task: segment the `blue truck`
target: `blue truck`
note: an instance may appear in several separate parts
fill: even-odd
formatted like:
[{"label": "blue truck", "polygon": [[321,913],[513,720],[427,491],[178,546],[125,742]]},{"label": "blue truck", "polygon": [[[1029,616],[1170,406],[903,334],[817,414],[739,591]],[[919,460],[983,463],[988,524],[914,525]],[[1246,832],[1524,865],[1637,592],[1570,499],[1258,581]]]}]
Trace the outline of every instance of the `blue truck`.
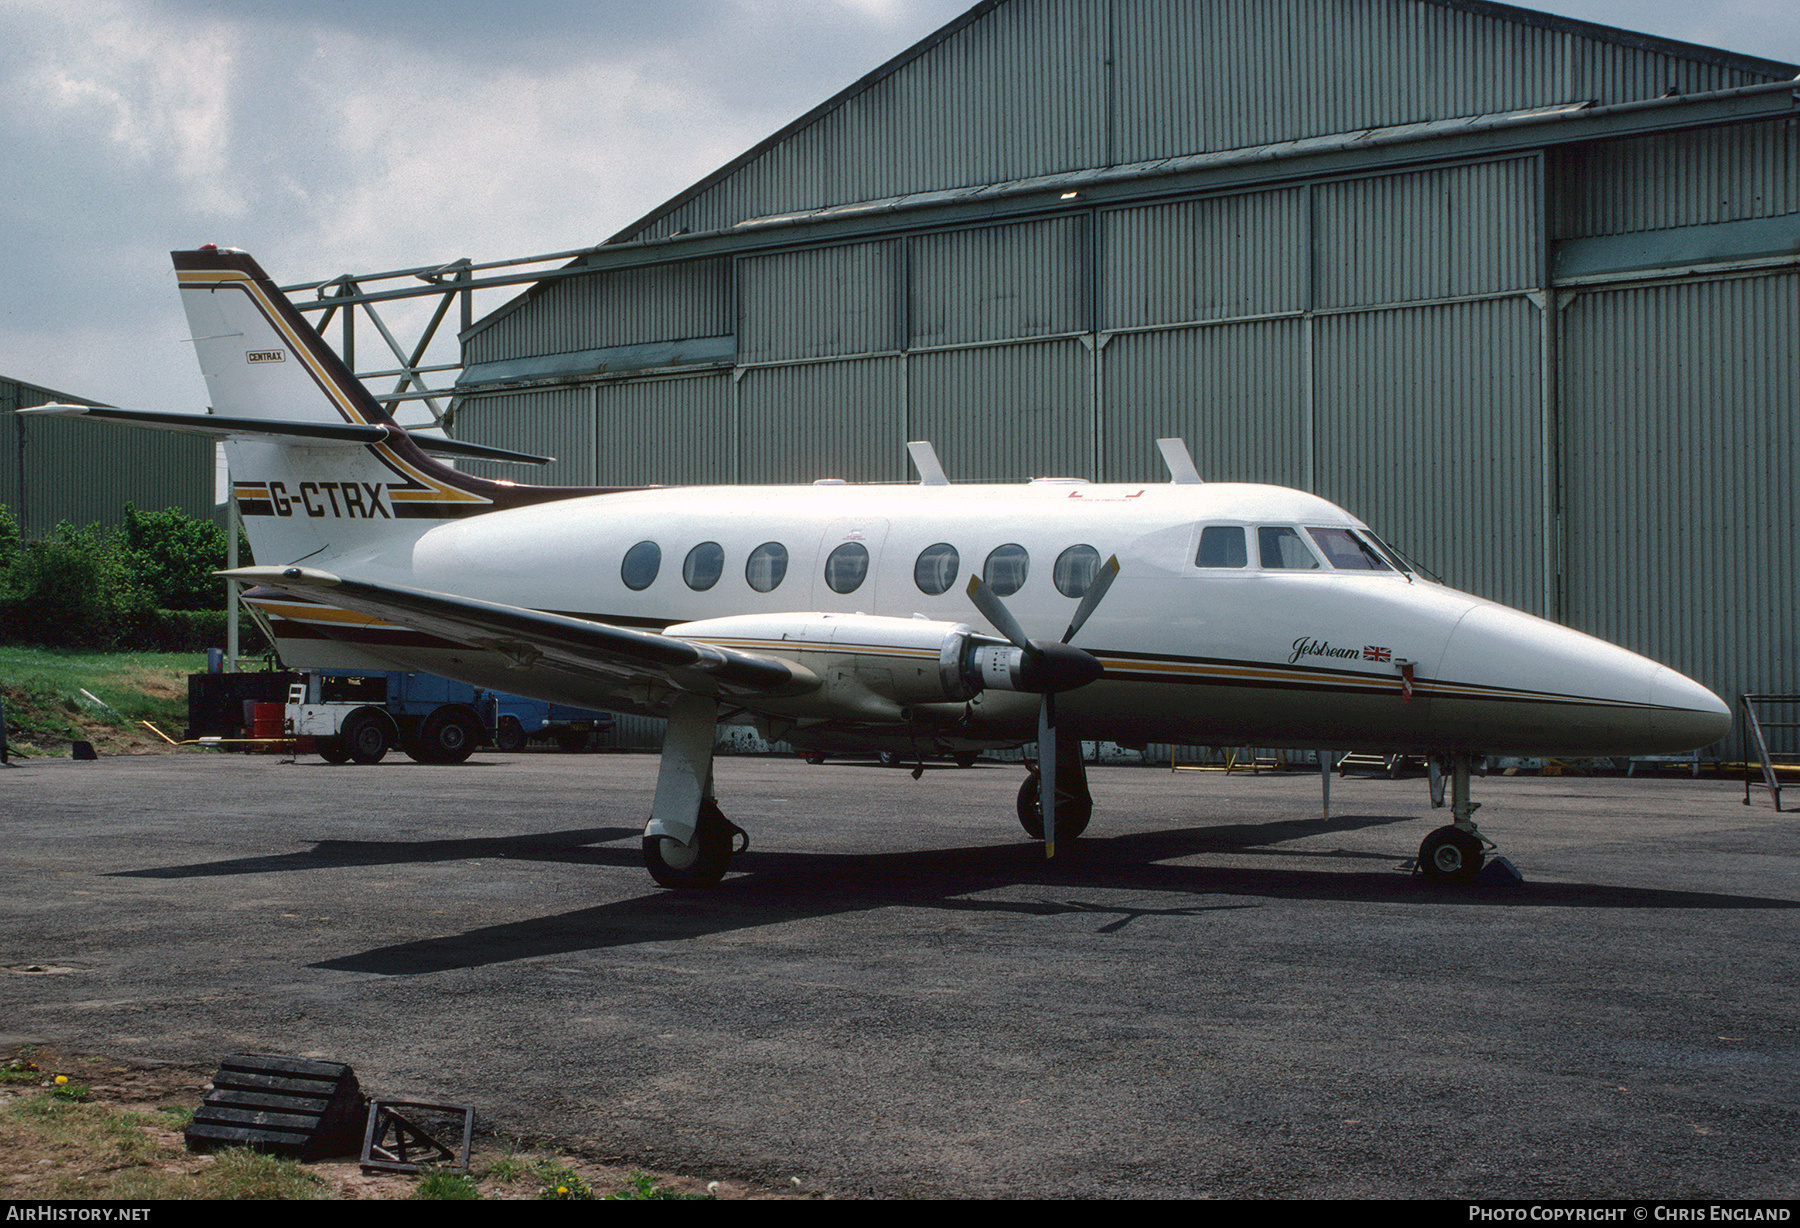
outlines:
[{"label": "blue truck", "polygon": [[565,751],[583,750],[596,733],[612,728],[614,717],[608,712],[568,707],[482,689],[433,675],[408,672],[351,673],[338,671],[304,672],[289,684],[282,732],[331,762],[376,763],[396,746],[417,762],[460,763],[480,745],[491,744],[508,753],[523,749],[533,737],[553,740]]}]

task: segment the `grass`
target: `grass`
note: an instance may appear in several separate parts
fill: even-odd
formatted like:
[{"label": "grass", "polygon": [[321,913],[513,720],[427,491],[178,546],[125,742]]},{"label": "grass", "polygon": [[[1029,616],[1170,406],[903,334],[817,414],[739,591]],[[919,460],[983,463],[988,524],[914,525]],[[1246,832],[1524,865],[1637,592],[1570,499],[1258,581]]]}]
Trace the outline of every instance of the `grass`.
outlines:
[{"label": "grass", "polygon": [[[178,735],[187,723],[186,675],[206,668],[203,653],[97,653],[0,645],[0,700],[4,701],[9,743],[15,755],[67,754],[71,740],[86,740],[113,751],[163,744],[134,723],[145,718]],[[105,705],[96,705],[80,693],[85,688]]]},{"label": "grass", "polygon": [[[62,1056],[46,1046],[18,1045],[0,1057],[0,1201],[55,1199],[102,1200],[476,1200],[647,1200],[711,1198],[721,1185],[715,1182],[702,1189],[702,1179],[610,1166],[541,1151],[521,1153],[508,1147],[485,1158],[478,1153],[471,1172],[432,1168],[416,1176],[365,1173],[348,1157],[307,1165],[238,1148],[201,1155],[188,1152],[181,1132],[193,1119],[193,1107],[203,1094],[200,1076],[172,1068],[130,1069],[102,1058]],[[727,1196],[757,1195],[738,1184]]]}]

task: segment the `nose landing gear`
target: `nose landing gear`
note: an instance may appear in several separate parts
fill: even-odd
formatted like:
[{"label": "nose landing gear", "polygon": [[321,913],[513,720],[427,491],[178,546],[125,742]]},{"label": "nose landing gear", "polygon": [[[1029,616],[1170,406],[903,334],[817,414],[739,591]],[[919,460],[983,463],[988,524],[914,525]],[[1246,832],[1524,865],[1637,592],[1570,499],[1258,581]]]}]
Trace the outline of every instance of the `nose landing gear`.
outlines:
[{"label": "nose landing gear", "polygon": [[1469,776],[1470,755],[1464,751],[1452,756],[1452,805],[1453,823],[1434,830],[1426,836],[1419,849],[1415,872],[1428,881],[1439,883],[1466,883],[1474,881],[1483,868],[1488,850],[1496,846],[1478,831],[1471,817],[1481,804],[1471,802]]}]

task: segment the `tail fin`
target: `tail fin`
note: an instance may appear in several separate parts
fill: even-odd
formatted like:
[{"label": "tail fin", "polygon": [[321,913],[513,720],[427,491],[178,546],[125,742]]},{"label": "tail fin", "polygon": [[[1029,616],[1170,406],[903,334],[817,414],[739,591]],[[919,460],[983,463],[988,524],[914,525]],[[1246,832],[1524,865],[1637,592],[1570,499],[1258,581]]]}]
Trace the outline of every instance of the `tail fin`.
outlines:
[{"label": "tail fin", "polygon": [[240,434],[225,443],[232,482],[257,561],[272,565],[369,553],[417,536],[427,523],[602,491],[585,488],[523,486],[468,476],[432,458],[400,429],[317,332],[247,253],[209,248],[172,253],[185,308],[215,414],[231,419],[354,428],[388,427],[378,442],[312,440],[294,435]]}]

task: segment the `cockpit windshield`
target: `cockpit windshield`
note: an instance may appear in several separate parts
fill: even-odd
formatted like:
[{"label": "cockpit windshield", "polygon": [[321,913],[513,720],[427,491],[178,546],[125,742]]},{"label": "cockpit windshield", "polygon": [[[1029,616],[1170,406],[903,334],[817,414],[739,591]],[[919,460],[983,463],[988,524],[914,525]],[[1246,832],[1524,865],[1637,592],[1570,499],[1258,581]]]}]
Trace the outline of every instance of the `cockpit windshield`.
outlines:
[{"label": "cockpit windshield", "polygon": [[1393,569],[1375,548],[1347,529],[1309,526],[1307,531],[1333,568],[1341,570],[1359,570],[1388,571]]}]

